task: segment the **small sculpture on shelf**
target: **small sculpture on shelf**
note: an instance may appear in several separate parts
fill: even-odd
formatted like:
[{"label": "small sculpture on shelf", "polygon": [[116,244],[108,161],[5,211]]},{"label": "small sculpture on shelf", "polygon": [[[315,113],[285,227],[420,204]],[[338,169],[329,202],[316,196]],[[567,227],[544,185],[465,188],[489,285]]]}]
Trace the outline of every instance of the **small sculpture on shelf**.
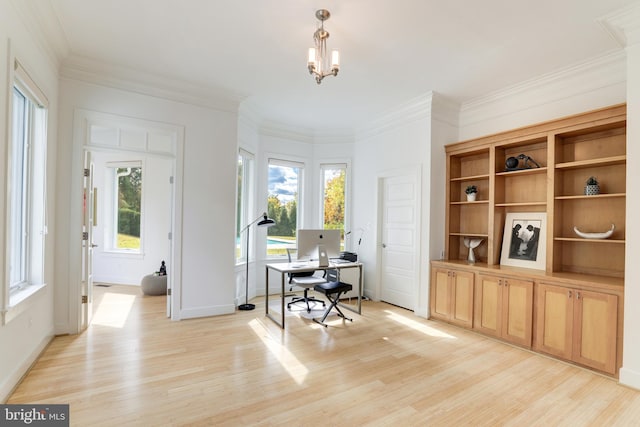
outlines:
[{"label": "small sculpture on shelf", "polygon": [[597,195],[600,193],[600,189],[599,184],[597,180],[594,176],[592,176],[587,179],[586,184],[584,191],[585,191],[585,195]]},{"label": "small sculpture on shelf", "polygon": [[477,194],[478,190],[476,185],[470,185],[466,187],[465,192],[467,197],[467,201],[475,201],[476,199]]},{"label": "small sculpture on shelf", "polygon": [[[533,158],[525,154],[521,154],[515,157],[511,157],[507,158],[505,163],[506,171],[511,171],[527,169],[531,169],[532,167],[531,162],[536,168],[540,168],[540,166]],[[521,164],[521,160],[525,161]]]},{"label": "small sculpture on shelf", "polygon": [[574,226],[574,232],[580,237],[587,239],[606,239],[610,237],[613,233],[615,229],[615,225],[611,223],[611,227],[609,230],[602,232],[583,232],[579,230],[577,226]]},{"label": "small sculpture on shelf", "polygon": [[162,262],[161,260],[161,265],[158,272],[156,273],[160,276],[164,276],[167,274],[166,267],[164,259]]},{"label": "small sculpture on shelf", "polygon": [[482,242],[483,240],[482,238],[478,238],[464,237],[463,239],[465,247],[467,247],[469,250],[467,261],[472,264],[476,262],[476,258],[475,256],[474,249],[479,246]]}]

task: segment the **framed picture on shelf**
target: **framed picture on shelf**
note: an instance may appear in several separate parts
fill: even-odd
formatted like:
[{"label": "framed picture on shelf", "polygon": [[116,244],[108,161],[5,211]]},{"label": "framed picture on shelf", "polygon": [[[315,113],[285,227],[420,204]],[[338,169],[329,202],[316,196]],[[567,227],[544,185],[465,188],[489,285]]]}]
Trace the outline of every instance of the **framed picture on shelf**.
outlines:
[{"label": "framed picture on shelf", "polygon": [[546,213],[538,212],[530,213],[507,213],[505,222],[501,255],[500,261],[500,265],[521,267],[541,270],[545,270],[546,266]]}]

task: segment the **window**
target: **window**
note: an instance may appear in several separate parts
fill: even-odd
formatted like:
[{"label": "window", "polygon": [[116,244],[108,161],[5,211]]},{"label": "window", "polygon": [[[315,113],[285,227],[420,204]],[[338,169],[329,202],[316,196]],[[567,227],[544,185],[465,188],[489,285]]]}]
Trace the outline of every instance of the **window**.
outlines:
[{"label": "window", "polygon": [[237,188],[236,248],[235,254],[236,258],[236,263],[247,261],[246,246],[243,242],[241,232],[248,222],[254,220],[250,217],[253,212],[253,181],[254,159],[253,155],[241,149],[238,154],[237,177]]},{"label": "window", "polygon": [[8,217],[7,263],[8,267],[9,286],[4,296],[10,308],[30,295],[31,285],[42,285],[44,281],[44,239],[46,232],[46,190],[46,147],[47,101],[44,95],[16,60],[13,74],[14,78],[10,107],[11,125],[7,170]]},{"label": "window", "polygon": [[129,161],[125,162],[108,162],[107,167],[107,180],[112,183],[109,196],[112,222],[104,229],[107,234],[108,249],[116,251],[140,253],[142,246],[142,200],[143,170],[141,161]]},{"label": "window", "polygon": [[342,230],[341,239],[341,249],[344,249],[344,233],[346,225],[345,221],[346,217],[346,180],[347,164],[321,164],[321,181],[322,189],[321,194],[323,199],[321,204],[322,208],[321,216],[323,219],[323,228],[328,229],[338,229]]},{"label": "window", "polygon": [[304,165],[300,163],[273,159],[269,159],[268,172],[268,216],[276,221],[276,225],[268,228],[267,233],[267,257],[286,256],[286,249],[295,247],[296,232],[298,227],[298,206],[301,206]]}]

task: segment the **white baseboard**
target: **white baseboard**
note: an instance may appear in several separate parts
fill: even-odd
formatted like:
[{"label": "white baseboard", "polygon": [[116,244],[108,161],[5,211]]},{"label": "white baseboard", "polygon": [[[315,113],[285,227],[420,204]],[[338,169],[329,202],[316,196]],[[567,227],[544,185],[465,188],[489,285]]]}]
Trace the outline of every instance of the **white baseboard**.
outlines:
[{"label": "white baseboard", "polygon": [[640,390],[640,372],[634,371],[624,367],[619,369],[619,383],[626,386],[639,390]]},{"label": "white baseboard", "polygon": [[231,314],[235,312],[235,306],[230,304],[228,305],[202,307],[190,309],[184,309],[180,311],[180,319],[185,319],[205,317],[215,316],[222,315]]},{"label": "white baseboard", "polygon": [[32,353],[23,359],[22,363],[17,368],[6,380],[0,387],[0,402],[5,403],[15,388],[20,382],[23,377],[27,374],[31,367],[54,337],[52,334],[43,339]]}]

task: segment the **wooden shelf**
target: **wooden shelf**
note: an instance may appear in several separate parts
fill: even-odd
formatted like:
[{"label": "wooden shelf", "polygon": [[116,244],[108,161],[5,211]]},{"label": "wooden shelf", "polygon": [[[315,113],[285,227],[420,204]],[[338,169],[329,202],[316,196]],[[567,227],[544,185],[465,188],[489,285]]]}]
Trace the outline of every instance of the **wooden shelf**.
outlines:
[{"label": "wooden shelf", "polygon": [[488,234],[476,233],[464,233],[453,232],[449,233],[450,236],[469,237],[484,238],[488,238]]},{"label": "wooden shelf", "polygon": [[626,193],[613,193],[611,194],[607,194],[589,195],[591,196],[583,195],[560,196],[555,197],[556,200],[575,200],[590,199],[597,200],[603,198],[617,198],[626,197]]},{"label": "wooden shelf", "polygon": [[452,178],[451,177],[450,181],[453,182],[459,181],[457,182],[467,181],[487,179],[489,179],[489,174],[484,174],[480,175],[468,176]]},{"label": "wooden shelf", "polygon": [[[486,262],[490,265],[500,264],[505,218],[509,213],[548,212],[545,242],[546,252],[545,268],[548,273],[570,271],[588,274],[600,272],[613,278],[624,276],[624,246],[626,227],[626,106],[619,105],[550,121],[446,146],[447,160],[447,224],[445,250],[446,258],[453,260],[467,257],[457,236],[474,236],[486,238]],[[603,229],[611,224],[616,224],[616,230],[609,240],[583,239],[573,234],[575,224],[581,229]],[[532,167],[505,171],[505,161],[511,157],[519,158],[523,154],[535,160],[540,167],[519,160],[519,165]],[[602,194],[592,196],[583,195],[585,183],[590,176],[597,177]],[[465,187],[472,184],[478,186],[478,196],[483,199],[471,202],[465,200]],[[615,254],[615,260],[599,255],[603,243]]]},{"label": "wooden shelf", "polygon": [[450,202],[450,204],[455,205],[465,205],[484,204],[488,204],[489,202],[488,200],[484,200],[468,201],[464,200],[466,201],[454,201]]},{"label": "wooden shelf", "polygon": [[553,239],[556,241],[583,242],[601,244],[624,244],[626,240],[614,239],[588,239],[577,237],[557,237]]},{"label": "wooden shelf", "polygon": [[495,206],[498,207],[515,207],[536,206],[546,206],[546,202],[520,202],[516,203],[496,203]]},{"label": "wooden shelf", "polygon": [[541,167],[539,168],[521,169],[510,171],[504,171],[496,172],[495,176],[509,176],[522,175],[539,174],[546,173],[547,169],[547,167]]},{"label": "wooden shelf", "polygon": [[556,169],[572,169],[592,167],[615,165],[622,165],[626,163],[626,155],[621,155],[619,156],[613,156],[611,157],[594,159],[577,161],[561,163],[557,163],[555,166]]}]

